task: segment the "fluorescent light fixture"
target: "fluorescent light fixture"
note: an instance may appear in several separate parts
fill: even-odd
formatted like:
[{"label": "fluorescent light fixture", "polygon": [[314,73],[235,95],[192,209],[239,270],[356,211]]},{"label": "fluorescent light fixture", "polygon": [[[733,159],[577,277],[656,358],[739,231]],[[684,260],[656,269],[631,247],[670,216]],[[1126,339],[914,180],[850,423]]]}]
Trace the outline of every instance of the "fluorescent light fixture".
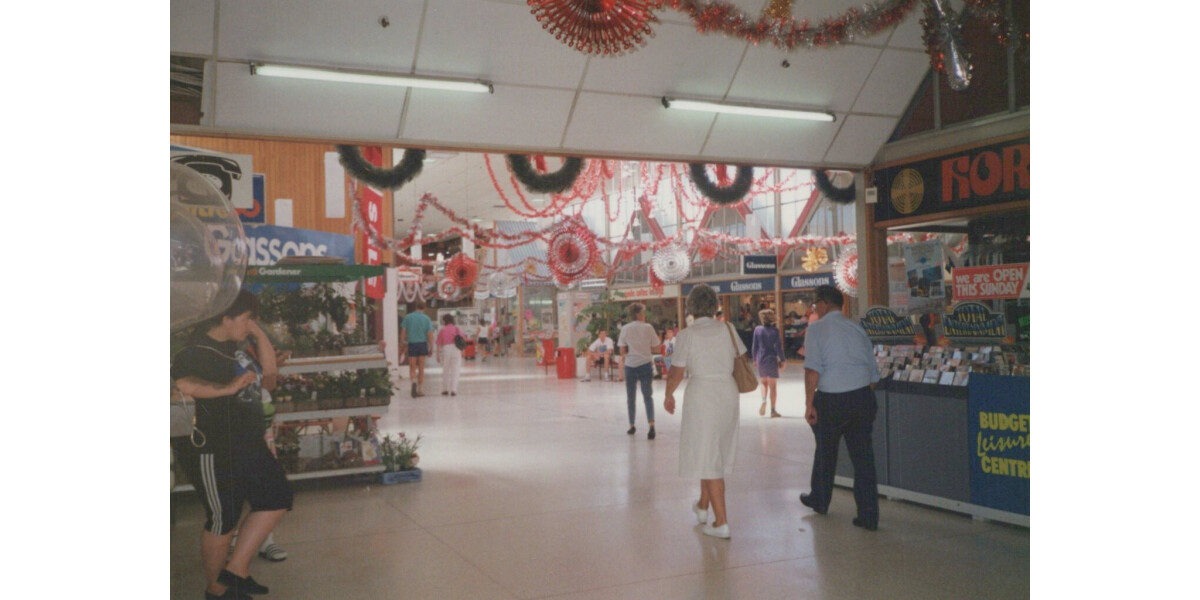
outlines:
[{"label": "fluorescent light fixture", "polygon": [[791,119],[798,120],[808,120],[828,122],[835,122],[835,115],[829,112],[756,106],[737,104],[678,99],[663,97],[662,102],[664,108],[696,111]]},{"label": "fluorescent light fixture", "polygon": [[347,83],[421,88],[480,93],[494,93],[492,83],[478,81],[460,80],[420,76],[365,72],[336,69],[271,64],[251,63],[251,75],[314,80]]}]

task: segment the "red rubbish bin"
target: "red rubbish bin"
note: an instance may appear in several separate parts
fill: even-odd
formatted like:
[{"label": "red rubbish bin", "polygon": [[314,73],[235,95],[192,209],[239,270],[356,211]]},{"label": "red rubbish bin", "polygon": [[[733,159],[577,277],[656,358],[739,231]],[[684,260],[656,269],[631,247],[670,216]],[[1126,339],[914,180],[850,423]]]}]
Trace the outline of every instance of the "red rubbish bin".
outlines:
[{"label": "red rubbish bin", "polygon": [[574,348],[562,347],[557,348],[557,375],[559,379],[574,379],[576,367]]}]

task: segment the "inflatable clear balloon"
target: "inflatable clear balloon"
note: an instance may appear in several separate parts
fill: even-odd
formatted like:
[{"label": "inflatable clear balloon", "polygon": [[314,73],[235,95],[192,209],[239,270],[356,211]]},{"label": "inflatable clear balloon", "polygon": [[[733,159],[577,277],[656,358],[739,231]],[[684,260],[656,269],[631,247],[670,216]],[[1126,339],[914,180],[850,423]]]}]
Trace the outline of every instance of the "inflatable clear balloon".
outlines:
[{"label": "inflatable clear balloon", "polygon": [[218,314],[231,304],[242,286],[248,258],[248,245],[237,213],[226,196],[203,175],[178,163],[171,163],[170,190],[171,216],[170,232],[171,252],[171,332],[177,331]]}]

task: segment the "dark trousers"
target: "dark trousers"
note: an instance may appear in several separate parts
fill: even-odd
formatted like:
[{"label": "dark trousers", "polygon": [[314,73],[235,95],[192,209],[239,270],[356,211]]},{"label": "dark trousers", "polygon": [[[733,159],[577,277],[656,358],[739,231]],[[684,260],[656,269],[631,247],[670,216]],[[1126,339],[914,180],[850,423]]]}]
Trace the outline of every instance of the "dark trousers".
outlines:
[{"label": "dark trousers", "polygon": [[636,412],[636,394],[638,382],[641,388],[646,410],[647,422],[654,422],[654,406],[652,397],[653,363],[649,363],[637,367],[624,367],[624,371],[627,395],[628,413],[630,426],[634,424]]},{"label": "dark trousers", "polygon": [[813,508],[823,511],[827,509],[831,500],[837,461],[839,441],[844,434],[854,471],[854,493],[858,518],[868,524],[877,524],[879,515],[876,471],[871,434],[877,411],[877,404],[873,390],[868,386],[842,393],[816,392],[814,402],[817,413],[817,423],[813,428],[816,444],[811,480],[811,499]]}]

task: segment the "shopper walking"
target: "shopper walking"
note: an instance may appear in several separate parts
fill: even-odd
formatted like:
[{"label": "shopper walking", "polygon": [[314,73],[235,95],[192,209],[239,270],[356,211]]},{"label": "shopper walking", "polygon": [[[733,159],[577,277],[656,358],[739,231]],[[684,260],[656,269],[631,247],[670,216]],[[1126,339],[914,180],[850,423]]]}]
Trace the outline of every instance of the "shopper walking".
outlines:
[{"label": "shopper walking", "polygon": [[641,387],[649,430],[646,438],[652,440],[656,437],[652,391],[654,350],[660,347],[662,342],[653,326],[646,322],[645,307],[642,303],[634,303],[629,308],[630,322],[621,327],[617,344],[621,350],[624,378],[626,385],[629,426],[627,434],[635,434],[636,397],[637,387]]},{"label": "shopper walking", "polygon": [[[726,510],[724,475],[732,471],[735,458],[738,434],[739,395],[736,383],[732,376],[734,359],[745,352],[745,347],[735,335],[732,341],[728,324],[712,318],[717,309],[717,297],[713,288],[698,284],[687,296],[686,311],[696,317],[692,325],[680,332],[676,338],[674,354],[668,376],[664,408],[671,415],[676,411],[674,393],[687,373],[689,380],[684,396],[679,455],[679,476],[700,480],[700,499],[691,507],[698,522],[705,524],[701,531],[706,535],[729,539],[730,533]],[[712,524],[707,523],[709,508],[713,516]]]},{"label": "shopper walking", "polygon": [[407,352],[410,375],[412,382],[411,393],[412,397],[423,396],[422,388],[424,381],[424,371],[426,359],[434,345],[433,323],[429,317],[422,312],[425,307],[424,301],[418,298],[412,305],[410,310],[401,322],[401,339],[407,343]]},{"label": "shopper walking", "polygon": [[492,351],[490,346],[488,325],[486,322],[480,324],[477,329],[475,348],[476,355],[480,357],[480,362],[486,362],[489,355]]},{"label": "shopper walking", "polygon": [[442,395],[457,396],[457,390],[463,359],[462,351],[457,346],[455,342],[456,335],[465,341],[466,337],[457,326],[453,315],[448,313],[442,316],[442,326],[437,335],[436,342],[437,353],[436,357],[438,362],[443,367]]},{"label": "shopper walking", "polygon": [[780,340],[780,334],[776,324],[775,312],[771,309],[759,310],[759,319],[762,324],[755,328],[752,339],[751,354],[757,370],[761,385],[762,401],[759,411],[759,416],[765,416],[766,412],[768,396],[770,400],[771,418],[777,418],[781,416],[776,410],[777,386],[780,371],[786,364]]},{"label": "shopper walking", "polygon": [[[190,437],[173,438],[173,447],[206,510],[206,520],[201,536],[201,558],[206,581],[205,599],[247,599],[249,594],[265,594],[268,590],[249,575],[249,562],[292,505],[294,497],[283,470],[265,443],[261,386],[273,384],[274,349],[254,318],[257,308],[254,296],[243,290],[224,312],[202,325],[171,362],[172,386],[195,399],[195,430]],[[245,503],[250,503],[250,512],[241,524],[239,538],[230,555],[230,543]],[[259,365],[247,348],[252,342],[268,368]]]},{"label": "shopper walking", "polygon": [[805,385],[806,393],[806,419],[813,429],[816,445],[809,494],[800,494],[800,502],[820,514],[825,514],[831,501],[839,441],[844,434],[854,471],[853,489],[857,512],[853,525],[872,531],[877,530],[879,514],[876,474],[871,433],[877,410],[877,405],[873,389],[879,375],[871,343],[862,327],[842,314],[843,296],[835,287],[825,285],[817,287],[815,309],[821,318],[809,326],[806,337]]}]

